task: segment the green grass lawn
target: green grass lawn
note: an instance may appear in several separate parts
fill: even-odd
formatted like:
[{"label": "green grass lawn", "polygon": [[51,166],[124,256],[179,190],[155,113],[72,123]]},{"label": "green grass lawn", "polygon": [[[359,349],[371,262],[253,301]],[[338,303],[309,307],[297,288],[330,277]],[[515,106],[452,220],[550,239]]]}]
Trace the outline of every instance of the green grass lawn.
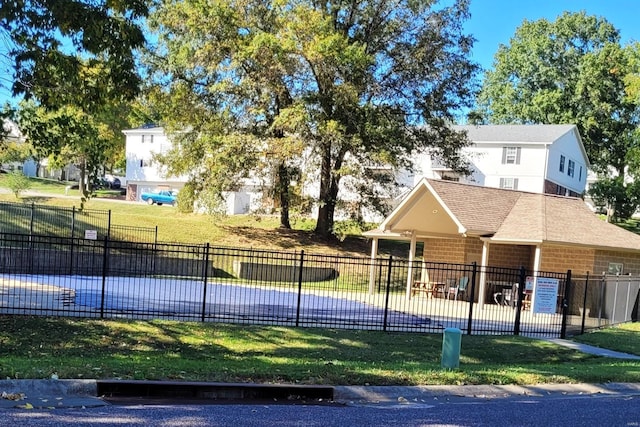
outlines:
[{"label": "green grass lawn", "polygon": [[[304,249],[308,252],[323,253],[339,253],[353,255],[368,255],[370,250],[369,242],[357,234],[348,236],[343,241],[320,239],[312,233],[315,226],[315,220],[303,217],[292,215],[292,230],[279,229],[279,217],[275,215],[250,215],[216,216],[193,213],[183,213],[170,206],[150,206],[145,203],[113,201],[110,194],[105,197],[93,197],[85,203],[85,208],[90,210],[111,211],[111,224],[139,227],[158,228],[158,240],[164,242],[174,242],[199,244],[208,243],[215,246],[224,246],[246,248],[292,250]],[[32,179],[33,183],[31,189],[40,193],[36,195],[31,194],[22,196],[17,200],[13,194],[0,194],[0,201],[62,207],[80,207],[80,198],[78,190],[71,190],[68,194],[74,198],[56,197],[65,193],[65,183],[50,180]],[[382,242],[380,248],[380,254],[395,253],[406,256],[406,242]],[[0,175],[0,188],[2,188],[4,176]]]},{"label": "green grass lawn", "polygon": [[[116,378],[259,382],[281,382],[313,384],[530,384],[554,382],[602,382],[613,381],[640,382],[640,362],[603,358],[584,354],[542,341],[510,336],[463,336],[460,370],[451,371],[440,369],[442,338],[441,334],[393,333],[320,329],[299,329],[206,323],[158,321],[129,321],[52,318],[0,317],[0,378],[47,378],[56,372],[60,378]],[[159,240],[189,243],[209,243],[222,246],[264,248],[367,255],[370,249],[366,240],[357,235],[342,242],[319,240],[312,235],[313,221],[301,218],[293,220],[294,230],[279,230],[278,217],[245,215],[222,218],[196,214],[184,214],[171,207],[90,199],[87,209],[112,211],[112,224],[151,227],[158,226]],[[575,339],[619,351],[640,353],[640,324],[634,323],[590,333]],[[45,196],[21,198],[19,202],[78,207],[80,200]],[[52,194],[64,194],[64,183],[42,182],[43,187],[31,189]],[[380,253],[406,254],[406,243],[386,242]],[[14,195],[3,194],[0,200],[16,202]]]},{"label": "green grass lawn", "polygon": [[575,337],[575,341],[599,347],[611,349],[617,351],[640,355],[640,323],[627,323],[604,329],[594,331],[581,335]]},{"label": "green grass lawn", "polygon": [[[343,385],[515,384],[595,382],[640,382],[640,361],[619,360],[588,355],[543,341],[521,337],[503,336],[463,336],[459,370],[445,370],[440,367],[442,334],[390,333],[383,332],[248,326],[190,322],[98,320],[59,318],[14,317],[0,317],[0,375],[4,378],[49,378],[54,372],[61,378],[116,378],[131,379],[320,384]],[[598,331],[601,344],[613,347],[619,342],[617,335],[620,329],[628,331],[627,339],[636,352],[640,352],[640,323]]]}]

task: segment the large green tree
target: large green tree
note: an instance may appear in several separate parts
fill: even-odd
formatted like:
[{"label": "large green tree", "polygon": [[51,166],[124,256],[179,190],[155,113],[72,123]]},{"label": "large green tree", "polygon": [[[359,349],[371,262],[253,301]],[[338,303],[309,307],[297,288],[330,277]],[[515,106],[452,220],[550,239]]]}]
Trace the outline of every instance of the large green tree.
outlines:
[{"label": "large green tree", "polygon": [[[487,72],[478,98],[479,114],[485,121],[492,123],[535,123],[552,124],[573,123],[578,125],[593,171],[608,176],[611,167],[620,178],[638,173],[628,168],[637,155],[640,141],[637,132],[640,116],[638,97],[630,96],[639,68],[636,59],[638,45],[621,46],[619,32],[606,19],[589,16],[585,12],[573,13],[566,12],[552,22],[543,19],[536,21],[524,21],[507,45],[501,45],[495,56],[493,68]],[[627,205],[638,197],[630,193],[626,201],[621,200],[620,184],[624,186],[624,179],[603,181],[598,191],[601,197],[607,186],[611,187],[611,200],[617,207],[618,214],[634,210]],[[627,191],[634,192],[633,185]]]},{"label": "large green tree", "polygon": [[88,114],[81,109],[70,105],[59,108],[55,110],[47,109],[32,102],[22,102],[18,111],[19,122],[21,127],[25,131],[28,142],[32,145],[37,158],[49,158],[51,167],[63,167],[69,164],[75,164],[80,170],[79,187],[83,195],[83,201],[89,197],[92,189],[91,185],[102,171],[102,166],[106,161],[114,136],[108,125],[96,119],[96,116]]},{"label": "large green tree", "polygon": [[[468,60],[473,39],[462,32],[462,23],[468,16],[468,1],[461,0],[439,5],[431,0],[388,2],[384,1],[220,0],[162,0],[151,20],[159,41],[157,50],[148,58],[157,86],[149,92],[163,118],[163,124],[175,140],[174,151],[165,157],[170,172],[191,174],[190,184],[196,192],[212,191],[219,194],[234,187],[244,176],[271,175],[277,178],[270,184],[281,196],[281,215],[286,215],[290,180],[299,178],[300,172],[313,173],[319,188],[316,202],[319,206],[316,233],[325,237],[332,233],[341,180],[348,177],[376,179],[380,174],[366,172],[382,164],[394,166],[408,165],[411,152],[430,149],[449,164],[461,167],[457,149],[467,143],[465,135],[450,131],[449,125],[461,107],[467,106],[472,96],[476,66]],[[375,197],[374,185],[362,197]],[[287,226],[287,218],[281,218],[282,225]]]},{"label": "large green tree", "polygon": [[[74,101],[82,98],[83,105],[92,105],[106,95],[104,88],[111,88],[110,98],[131,98],[137,93],[140,81],[135,65],[135,50],[143,46],[145,42],[141,20],[148,12],[148,0],[11,0],[2,2],[0,8],[0,51],[5,59],[10,62],[7,66],[13,70],[12,87],[13,93],[36,97],[41,105],[57,107],[69,103],[70,96]],[[87,62],[95,73],[91,76],[83,75]]]}]

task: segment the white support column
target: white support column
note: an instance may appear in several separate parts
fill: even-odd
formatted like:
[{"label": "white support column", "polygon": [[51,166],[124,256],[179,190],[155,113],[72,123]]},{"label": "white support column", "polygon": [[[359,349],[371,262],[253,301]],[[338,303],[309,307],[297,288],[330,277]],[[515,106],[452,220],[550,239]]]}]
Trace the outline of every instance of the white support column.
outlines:
[{"label": "white support column", "polygon": [[533,288],[531,296],[531,304],[530,309],[533,313],[533,308],[535,303],[537,288],[536,290],[537,285],[537,281],[538,273],[540,269],[541,261],[541,245],[536,245],[535,249],[533,267],[533,273],[534,279]]},{"label": "white support column", "polygon": [[378,249],[378,238],[374,237],[372,241],[371,254],[370,274],[369,281],[369,294],[374,294],[375,290],[375,285],[376,261]]},{"label": "white support column", "polygon": [[481,263],[481,267],[479,283],[479,289],[478,304],[480,309],[484,309],[486,289],[486,266],[488,265],[489,253],[489,242],[485,240],[483,243]]},{"label": "white support column", "polygon": [[411,237],[409,258],[408,273],[407,277],[406,294],[406,298],[408,301],[411,297],[411,294],[413,282],[413,264],[415,256],[416,244],[416,234],[413,230]]}]

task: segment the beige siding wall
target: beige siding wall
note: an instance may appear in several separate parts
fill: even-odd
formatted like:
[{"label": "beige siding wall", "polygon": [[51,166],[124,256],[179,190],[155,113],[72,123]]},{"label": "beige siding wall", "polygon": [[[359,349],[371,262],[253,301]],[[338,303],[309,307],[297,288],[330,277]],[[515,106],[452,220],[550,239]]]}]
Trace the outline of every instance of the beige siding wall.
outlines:
[{"label": "beige siding wall", "polygon": [[519,268],[523,266],[526,268],[531,268],[532,264],[532,252],[536,247],[524,245],[513,245],[495,244],[489,246],[489,260],[488,264],[491,266],[510,268]]},{"label": "beige siding wall", "polygon": [[[640,275],[640,254],[617,251],[605,251],[579,247],[552,245],[543,245],[541,251],[541,261],[540,270],[544,271],[561,273],[571,270],[573,274],[582,275],[587,274],[601,274],[608,271],[609,263],[623,263],[623,274]],[[483,242],[476,238],[458,238],[456,239],[427,239],[424,243],[424,259],[428,261],[458,264],[469,264],[473,262],[481,263]],[[522,266],[532,269],[535,246],[523,245],[504,245],[494,244],[489,246],[489,266],[511,268],[518,268]]]},{"label": "beige siding wall", "polygon": [[582,275],[588,272],[593,272],[595,252],[593,249],[567,246],[543,245],[541,252],[541,263],[540,270],[552,272],[565,272],[571,269],[573,274],[578,274]]},{"label": "beige siding wall", "polygon": [[426,261],[438,262],[460,264],[465,263],[465,255],[466,239],[462,238],[458,238],[454,239],[425,239],[423,256]]},{"label": "beige siding wall", "polygon": [[474,238],[469,238],[465,240],[465,263],[469,264],[475,262],[479,265],[481,265],[482,257],[482,253],[483,243],[480,239]]},{"label": "beige siding wall", "polygon": [[640,254],[617,251],[611,251],[597,250],[595,253],[595,259],[594,266],[591,272],[595,274],[602,274],[602,272],[608,272],[609,263],[623,263],[623,274],[625,275],[629,274],[636,275],[640,274]]}]

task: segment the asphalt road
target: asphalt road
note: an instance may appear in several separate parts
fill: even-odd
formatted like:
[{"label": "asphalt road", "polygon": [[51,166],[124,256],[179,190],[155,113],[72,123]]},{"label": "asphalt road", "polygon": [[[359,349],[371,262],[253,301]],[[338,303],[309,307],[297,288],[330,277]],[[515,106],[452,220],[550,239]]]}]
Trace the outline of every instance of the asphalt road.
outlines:
[{"label": "asphalt road", "polygon": [[225,404],[211,405],[177,405],[168,403],[155,405],[116,405],[94,408],[74,409],[36,410],[13,409],[0,411],[1,425],[42,427],[59,426],[71,427],[80,426],[160,426],[164,427],[209,426],[369,426],[507,426],[624,426],[629,427],[640,426],[640,395],[615,396],[605,396],[521,398],[497,399],[466,399],[449,402],[436,401],[428,403],[397,402],[385,404],[331,405],[319,405],[315,406],[278,404],[234,405]]}]

